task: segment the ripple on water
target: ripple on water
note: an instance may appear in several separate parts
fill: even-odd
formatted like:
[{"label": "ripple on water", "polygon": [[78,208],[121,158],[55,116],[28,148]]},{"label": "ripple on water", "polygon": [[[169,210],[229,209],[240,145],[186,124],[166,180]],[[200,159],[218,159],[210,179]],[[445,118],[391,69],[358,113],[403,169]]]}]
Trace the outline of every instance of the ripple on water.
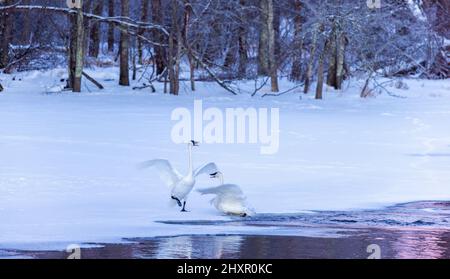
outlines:
[{"label": "ripple on water", "polygon": [[265,226],[292,227],[298,224],[298,227],[325,226],[334,226],[354,228],[405,228],[409,227],[414,228],[425,228],[450,229],[450,202],[442,201],[424,201],[422,202],[406,203],[388,207],[383,209],[377,210],[345,211],[316,211],[312,213],[286,214],[258,214],[254,216],[246,218],[233,217],[228,220],[206,220],[184,221],[159,221],[162,223],[176,225],[222,226],[224,225]]}]

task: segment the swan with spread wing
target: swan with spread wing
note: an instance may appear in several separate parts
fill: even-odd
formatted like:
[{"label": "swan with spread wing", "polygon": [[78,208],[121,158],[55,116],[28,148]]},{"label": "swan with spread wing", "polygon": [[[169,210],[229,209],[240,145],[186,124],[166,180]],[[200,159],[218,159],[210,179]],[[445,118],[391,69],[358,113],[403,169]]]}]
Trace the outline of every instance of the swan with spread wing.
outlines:
[{"label": "swan with spread wing", "polygon": [[210,174],[211,178],[220,178],[220,185],[215,187],[200,189],[196,190],[203,195],[215,195],[215,197],[211,200],[211,204],[218,210],[228,215],[234,215],[244,217],[251,216],[255,214],[254,210],[250,208],[248,204],[245,196],[242,190],[238,185],[230,184],[224,184],[223,174],[220,171]]},{"label": "swan with spread wing", "polygon": [[188,142],[189,166],[187,175],[183,176],[174,168],[168,160],[162,159],[157,159],[144,162],[140,164],[140,169],[149,168],[155,168],[158,170],[161,180],[168,186],[171,193],[171,199],[176,201],[179,207],[182,207],[182,212],[186,212],[186,204],[188,196],[194,187],[196,182],[196,178],[201,174],[205,174],[209,175],[218,172],[218,169],[215,163],[210,162],[199,167],[194,170],[193,168],[192,149],[198,146],[198,142],[194,141]]}]

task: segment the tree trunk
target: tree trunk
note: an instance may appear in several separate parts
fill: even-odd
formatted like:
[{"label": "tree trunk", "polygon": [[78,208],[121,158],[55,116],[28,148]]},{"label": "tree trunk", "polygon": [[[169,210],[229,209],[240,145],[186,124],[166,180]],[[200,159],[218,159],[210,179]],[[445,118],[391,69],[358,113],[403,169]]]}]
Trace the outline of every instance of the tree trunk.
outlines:
[{"label": "tree trunk", "polygon": [[345,53],[347,41],[346,37],[341,31],[338,33],[337,50],[337,54],[336,61],[337,59],[336,74],[336,87],[337,91],[342,89],[342,84],[344,79],[345,73]]},{"label": "tree trunk", "polygon": [[308,94],[309,90],[312,77],[314,64],[317,47],[317,41],[319,33],[323,31],[323,25],[318,25],[315,30],[313,35],[312,42],[312,43],[308,65],[305,79],[304,94]]},{"label": "tree trunk", "polygon": [[[87,56],[89,54],[89,50],[91,27],[92,25],[90,20],[84,20],[83,29],[84,27],[84,35],[83,44],[84,52]],[[85,0],[83,5],[82,6],[82,11],[85,13],[91,14],[93,11],[93,0]]]},{"label": "tree trunk", "polygon": [[68,47],[68,78],[66,88],[71,89],[73,90],[74,86],[75,74],[76,65],[77,35],[77,15],[75,14],[69,14],[68,17],[69,25],[70,27]]},{"label": "tree trunk", "polygon": [[[130,86],[129,75],[129,38],[128,31],[126,27],[121,27],[120,50],[120,76],[119,85],[126,86]],[[129,0],[121,0],[121,16],[125,17],[129,17]]]},{"label": "tree trunk", "polygon": [[[99,54],[100,50],[100,23],[98,22],[93,22],[92,24],[90,37],[89,54],[92,58],[93,57],[97,58]],[[103,13],[103,1],[99,1],[95,3],[95,6],[93,12],[96,15],[102,15]]]},{"label": "tree trunk", "polygon": [[184,0],[185,7],[184,14],[184,18],[183,39],[186,49],[187,47],[187,52],[188,60],[190,68],[190,78],[191,90],[194,91],[196,90],[195,81],[195,61],[193,57],[191,52],[192,50],[189,41],[189,30],[190,18],[192,14],[192,7],[190,1],[191,0]]},{"label": "tree trunk", "polygon": [[[154,61],[153,61],[156,65],[156,74],[161,75],[166,68],[166,57],[165,48],[160,46],[155,46],[154,49]],[[163,10],[161,0],[152,0],[152,14],[153,24],[164,25]],[[165,43],[164,36],[157,30],[153,30],[153,39],[156,43],[163,44]]]},{"label": "tree trunk", "polygon": [[337,90],[340,90],[342,88],[342,84],[344,77],[344,72],[346,40],[345,36],[342,30],[340,21],[336,20],[334,24],[332,33],[330,37],[330,59],[328,73],[327,84],[333,87]]},{"label": "tree trunk", "polygon": [[302,25],[302,20],[301,16],[302,6],[301,0],[295,0],[295,7],[294,28],[294,32],[293,55],[293,62],[290,77],[291,81],[300,81],[302,78],[302,56],[303,40],[301,35]]},{"label": "tree trunk", "polygon": [[169,83],[169,90],[170,94],[177,95],[179,94],[179,74],[180,70],[181,50],[181,43],[182,37],[178,20],[178,0],[172,0],[171,3],[172,14],[171,15],[172,19],[169,40]]},{"label": "tree trunk", "polygon": [[[23,25],[21,37],[21,41],[23,45],[27,45],[31,43],[30,41],[31,37],[31,26],[30,22],[32,13],[30,12],[28,13],[24,13],[23,16]],[[28,5],[30,4],[30,0],[23,0],[22,3],[22,5]]]},{"label": "tree trunk", "polygon": [[328,86],[336,88],[336,84],[337,62],[337,33],[336,35],[337,31],[336,20],[333,24],[332,32],[330,35],[329,39],[328,39],[330,43],[329,62],[327,80],[327,84]]},{"label": "tree trunk", "polygon": [[232,70],[232,67],[235,65],[236,61],[235,50],[234,46],[235,42],[235,37],[233,36],[231,36],[229,42],[227,43],[228,45],[227,49],[225,53],[225,58],[223,66],[225,68],[229,68],[227,69]]},{"label": "tree trunk", "polygon": [[248,62],[248,55],[247,34],[247,30],[245,25],[244,27],[244,23],[246,18],[246,14],[243,10],[245,9],[246,5],[246,0],[240,0],[240,6],[242,11],[240,16],[241,20],[238,30],[239,59],[238,76],[241,79],[246,77],[247,66]]},{"label": "tree trunk", "polygon": [[175,42],[174,35],[175,37],[174,31],[174,27],[172,26],[169,36],[168,55],[168,68],[169,88],[169,93],[172,94],[176,95],[175,90],[174,82],[175,78],[175,74],[174,61],[175,60],[174,55],[174,46]]},{"label": "tree trunk", "polygon": [[[0,13],[0,69],[6,67],[9,63],[9,50],[11,38],[12,28],[12,16],[11,16],[9,11],[4,11]],[[11,4],[11,0],[6,0],[2,5],[6,6]]]},{"label": "tree trunk", "polygon": [[316,94],[315,98],[318,99],[322,99],[323,97],[323,90],[324,74],[324,70],[325,58],[328,54],[330,46],[330,42],[328,39],[326,43],[323,50],[319,57],[318,74],[318,78],[316,90]]},{"label": "tree trunk", "polygon": [[278,63],[276,57],[276,47],[275,49],[276,41],[276,37],[274,25],[274,13],[273,0],[267,0],[268,4],[268,14],[267,21],[268,19],[267,25],[269,32],[268,31],[269,37],[269,43],[268,41],[269,49],[269,62],[271,81],[271,88],[272,92],[279,92],[278,79]]},{"label": "tree trunk", "polygon": [[[148,12],[149,0],[142,0],[141,5],[142,3],[142,10],[141,21],[144,22],[148,22]],[[143,48],[144,43],[141,38],[138,38],[138,63],[142,65],[143,63]],[[139,30],[139,35],[143,36],[145,33],[143,29]]]},{"label": "tree trunk", "polygon": [[[115,34],[114,30],[114,26],[113,24],[109,24],[108,27],[108,40],[107,38],[108,44],[108,51],[113,53],[114,49],[115,38],[114,34]],[[110,17],[114,17],[115,15],[115,9],[114,0],[107,0],[108,2],[108,16]]]},{"label": "tree trunk", "polygon": [[[81,8],[77,8],[76,23],[76,40],[75,63],[75,71],[73,85],[73,92],[81,92],[81,82],[83,70],[84,54],[84,31],[83,12]],[[81,6],[83,1],[80,0]]]},{"label": "tree trunk", "polygon": [[260,25],[258,55],[258,74],[266,76],[270,74],[269,57],[269,26],[267,25],[269,22],[269,0],[260,0]]}]

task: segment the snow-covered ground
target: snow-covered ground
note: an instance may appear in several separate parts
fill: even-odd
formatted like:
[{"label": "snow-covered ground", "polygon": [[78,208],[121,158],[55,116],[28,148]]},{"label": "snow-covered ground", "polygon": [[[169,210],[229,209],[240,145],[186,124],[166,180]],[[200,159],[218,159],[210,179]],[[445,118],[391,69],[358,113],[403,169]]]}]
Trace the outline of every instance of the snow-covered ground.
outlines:
[{"label": "snow-covered ground", "polygon": [[[107,87],[101,92],[90,85],[83,86],[83,94],[44,94],[56,91],[64,68],[45,73],[31,72],[12,76],[0,75],[0,80],[5,89],[0,96],[0,248],[39,249],[64,248],[67,244],[91,242],[115,242],[124,237],[147,237],[161,235],[220,233],[255,233],[254,228],[210,226],[206,232],[204,227],[167,225],[154,221],[226,219],[209,204],[209,199],[193,192],[187,205],[189,213],[180,213],[178,208],[169,207],[168,192],[154,171],[138,171],[135,164],[153,158],[168,158],[180,170],[187,171],[187,146],[173,144],[170,135],[172,127],[171,114],[176,107],[192,108],[195,99],[202,99],[204,108],[267,107],[280,107],[280,151],[273,155],[260,155],[260,145],[201,145],[194,153],[195,165],[214,160],[223,171],[227,182],[240,184],[257,213],[294,213],[313,210],[340,210],[376,208],[396,203],[421,200],[450,200],[450,81],[406,80],[409,90],[389,89],[408,98],[396,98],[384,94],[375,98],[359,99],[359,83],[354,80],[344,92],[327,91],[323,101],[312,100],[312,96],[300,98],[296,92],[279,97],[253,98],[245,94],[234,97],[213,83],[198,83],[198,93],[186,92],[188,85],[183,85],[181,96],[177,97],[116,86],[117,70],[101,74],[90,73]],[[211,179],[203,178],[198,181],[197,187],[215,185]],[[270,228],[261,228],[259,232],[270,234]],[[162,91],[162,85],[157,84],[158,93]]]}]

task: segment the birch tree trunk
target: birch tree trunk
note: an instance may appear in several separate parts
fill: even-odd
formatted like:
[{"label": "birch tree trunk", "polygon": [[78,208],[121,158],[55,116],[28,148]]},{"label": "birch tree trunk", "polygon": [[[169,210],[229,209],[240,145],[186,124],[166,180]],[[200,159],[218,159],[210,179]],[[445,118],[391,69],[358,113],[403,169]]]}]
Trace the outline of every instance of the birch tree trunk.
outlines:
[{"label": "birch tree trunk", "polygon": [[[127,28],[122,26],[121,32],[120,45],[120,76],[119,85],[126,86],[130,86],[129,75],[129,37]],[[121,0],[121,16],[125,17],[129,17],[129,0]]]}]

